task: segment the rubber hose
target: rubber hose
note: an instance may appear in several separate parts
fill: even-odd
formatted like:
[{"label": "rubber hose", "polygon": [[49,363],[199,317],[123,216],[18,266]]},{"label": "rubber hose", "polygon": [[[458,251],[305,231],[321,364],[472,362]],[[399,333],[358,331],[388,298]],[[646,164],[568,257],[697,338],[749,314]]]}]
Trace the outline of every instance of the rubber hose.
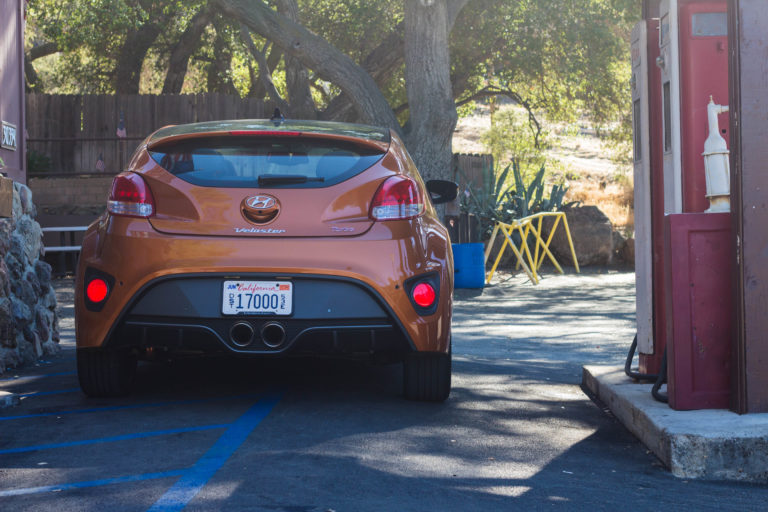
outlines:
[{"label": "rubber hose", "polygon": [[626,375],[633,379],[641,381],[657,381],[659,374],[648,374],[632,371],[631,367],[634,357],[637,346],[637,334],[636,334],[631,345],[625,364],[624,370]]}]

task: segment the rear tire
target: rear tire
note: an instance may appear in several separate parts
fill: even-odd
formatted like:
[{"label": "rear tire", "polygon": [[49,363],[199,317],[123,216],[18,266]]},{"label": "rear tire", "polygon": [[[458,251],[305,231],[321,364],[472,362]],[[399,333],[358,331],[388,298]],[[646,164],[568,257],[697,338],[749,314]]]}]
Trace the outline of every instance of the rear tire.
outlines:
[{"label": "rear tire", "polygon": [[409,400],[439,402],[445,401],[449,396],[451,388],[451,350],[447,353],[413,353],[408,355],[403,364],[404,371],[403,376],[404,397]]},{"label": "rear tire", "polygon": [[131,391],[135,378],[137,363],[136,357],[128,351],[120,351],[96,349],[77,349],[77,368],[80,387],[85,394],[91,397],[113,397],[126,395]]}]

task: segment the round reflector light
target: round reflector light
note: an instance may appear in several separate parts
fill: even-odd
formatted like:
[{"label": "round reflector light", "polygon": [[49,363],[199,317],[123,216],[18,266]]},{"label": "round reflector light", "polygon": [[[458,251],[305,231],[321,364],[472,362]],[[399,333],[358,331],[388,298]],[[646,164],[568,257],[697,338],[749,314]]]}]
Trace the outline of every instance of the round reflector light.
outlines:
[{"label": "round reflector light", "polygon": [[436,297],[434,288],[429,283],[418,283],[413,289],[412,294],[414,302],[420,307],[427,308],[433,305]]},{"label": "round reflector light", "polygon": [[100,278],[96,278],[88,283],[86,290],[86,295],[89,301],[96,303],[102,302],[107,296],[108,292],[108,287],[107,282]]}]

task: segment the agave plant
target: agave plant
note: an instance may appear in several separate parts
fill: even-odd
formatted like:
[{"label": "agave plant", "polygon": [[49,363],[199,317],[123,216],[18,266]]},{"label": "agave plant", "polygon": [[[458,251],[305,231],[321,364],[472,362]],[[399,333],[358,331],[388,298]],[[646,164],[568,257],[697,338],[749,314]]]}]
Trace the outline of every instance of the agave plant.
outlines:
[{"label": "agave plant", "polygon": [[[474,214],[478,218],[483,238],[487,238],[496,222],[509,222],[543,211],[558,211],[563,205],[563,200],[568,188],[561,185],[553,185],[547,198],[544,194],[546,185],[544,181],[546,166],[542,165],[531,181],[526,186],[518,159],[497,174],[491,166],[483,166],[483,187],[468,186],[461,203],[462,211]],[[505,183],[511,170],[514,178],[514,184],[509,186]],[[466,183],[471,183],[463,171],[459,169]]]}]

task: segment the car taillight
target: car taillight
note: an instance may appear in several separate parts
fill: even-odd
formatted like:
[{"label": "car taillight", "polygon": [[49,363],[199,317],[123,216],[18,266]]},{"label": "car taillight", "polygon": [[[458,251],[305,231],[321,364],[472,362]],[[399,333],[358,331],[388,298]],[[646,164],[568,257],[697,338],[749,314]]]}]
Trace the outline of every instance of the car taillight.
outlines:
[{"label": "car taillight", "polygon": [[419,306],[423,308],[429,308],[434,304],[436,296],[434,288],[428,283],[423,282],[418,284],[413,288],[412,293],[413,301]]},{"label": "car taillight", "polygon": [[145,218],[151,216],[154,212],[154,200],[151,192],[147,184],[138,174],[130,173],[121,173],[114,178],[108,202],[107,209],[111,214],[124,216],[141,217]]},{"label": "car taillight", "polygon": [[104,272],[91,267],[87,267],[84,273],[83,279],[84,305],[87,310],[94,312],[100,312],[105,306],[115,287],[116,281],[114,277]]},{"label": "car taillight", "polygon": [[392,176],[383,182],[373,198],[370,215],[373,220],[398,220],[414,218],[423,213],[425,205],[422,195],[416,182],[406,176]]},{"label": "car taillight", "polygon": [[99,303],[105,300],[108,294],[109,287],[106,281],[100,278],[95,278],[89,282],[86,287],[86,296],[88,300],[94,303]]}]

